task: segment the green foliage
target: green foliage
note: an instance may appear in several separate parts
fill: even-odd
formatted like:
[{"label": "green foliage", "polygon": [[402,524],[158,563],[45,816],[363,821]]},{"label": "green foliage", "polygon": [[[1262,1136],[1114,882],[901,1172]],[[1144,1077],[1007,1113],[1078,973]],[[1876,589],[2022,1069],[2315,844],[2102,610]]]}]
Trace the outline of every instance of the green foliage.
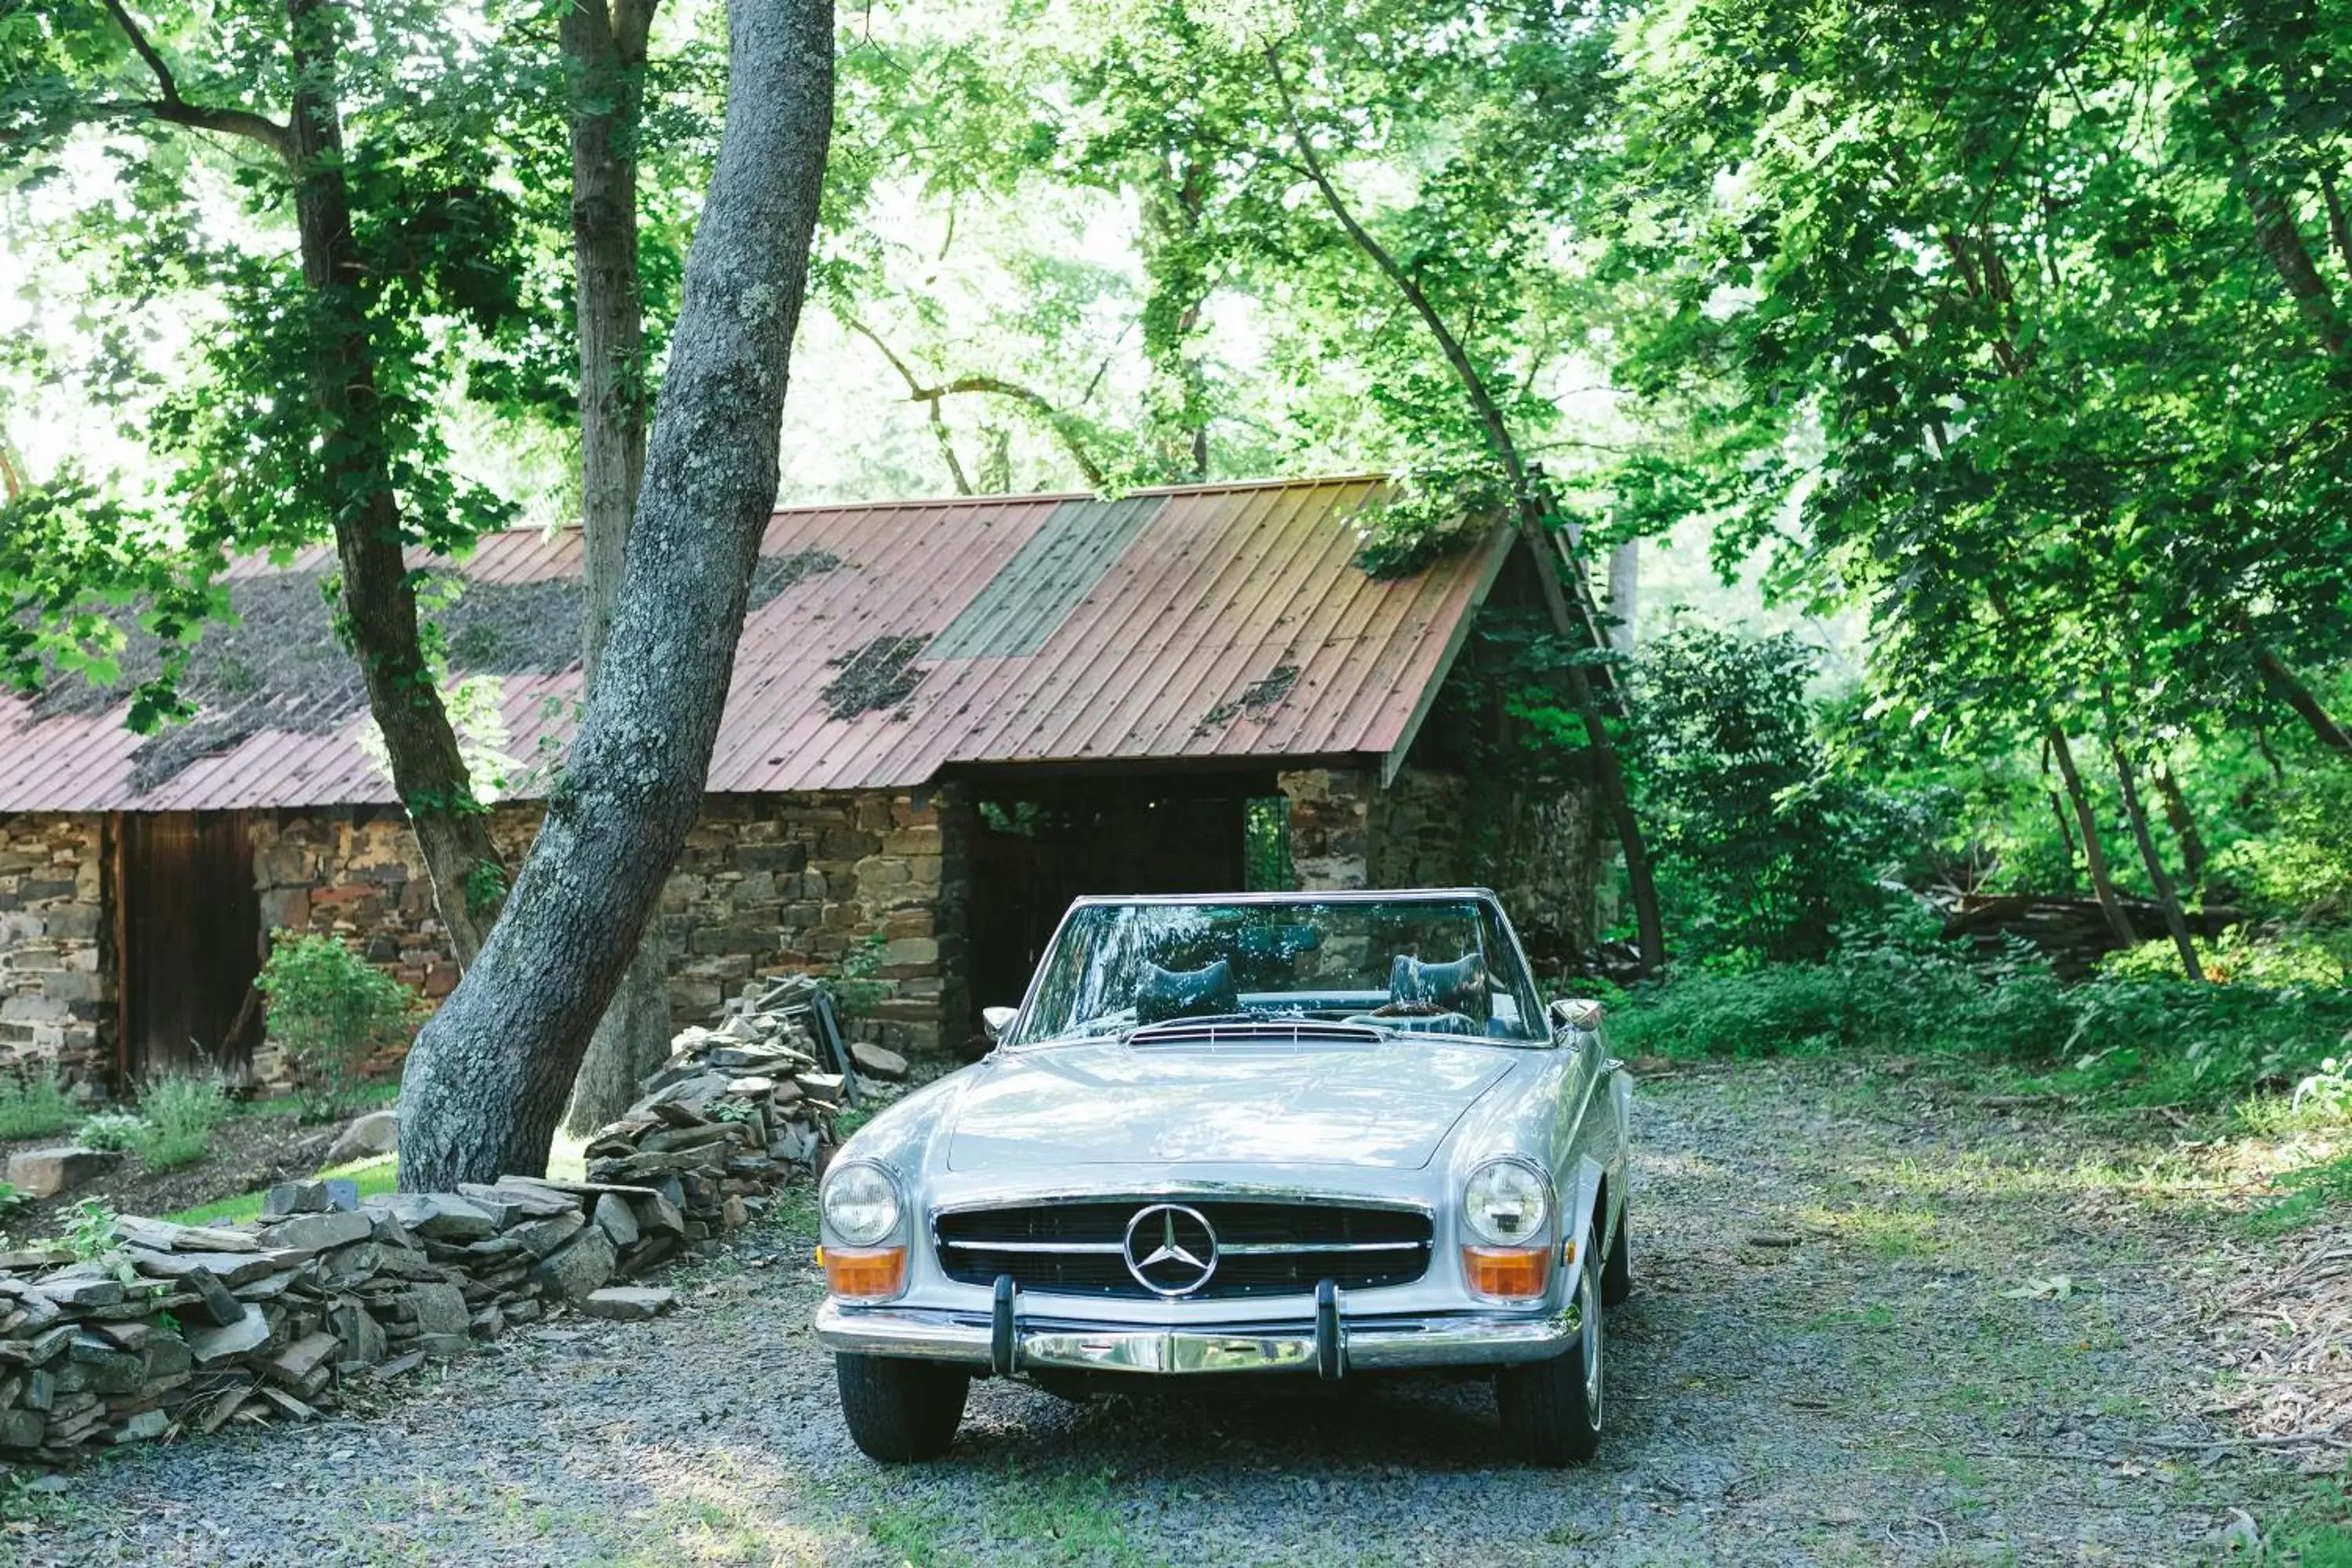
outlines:
[{"label": "green foliage", "polygon": [[118,1216],[110,1206],[96,1199],[83,1199],[74,1205],[62,1239],[79,1262],[100,1262],[115,1250],[114,1229]]},{"label": "green foliage", "polygon": [[126,1112],[102,1112],[85,1119],[75,1134],[75,1142],[81,1146],[102,1151],[123,1152],[132,1149],[152,1133],[152,1126],[144,1117]]},{"label": "green foliage", "polygon": [[283,931],[274,934],[271,953],[256,983],[268,999],[268,1035],[320,1091],[315,1109],[321,1115],[332,1115],[353,1104],[366,1063],[378,1053],[404,1044],[413,1030],[419,1005],[415,994],[332,936]]},{"label": "green foliage", "polygon": [[165,1170],[193,1163],[210,1154],[212,1131],[234,1114],[235,1107],[226,1081],[215,1072],[163,1075],[150,1081],[142,1091],[139,1103],[147,1128],[134,1143],[143,1164],[152,1170]]},{"label": "green foliage", "polygon": [[882,963],[887,943],[881,932],[870,932],[839,960],[828,982],[840,1015],[847,1018],[865,1015],[892,993],[890,983],[874,978]]},{"label": "green foliage", "polygon": [[2218,1105],[2236,1100],[2259,1085],[2293,1082],[2352,1043],[2352,992],[2334,987],[2193,984],[2179,978],[2100,978],[2068,987],[2021,949],[2001,963],[1985,963],[1916,939],[1892,936],[1855,942],[1829,963],[1774,964],[1745,973],[1698,970],[1634,992],[1612,1025],[1621,1047],[1631,1053],[1741,1057],[1873,1051],[1946,1055],[1979,1064],[2047,1074],[2065,1092]]},{"label": "green foliage", "polygon": [[0,1076],[0,1140],[42,1137],[64,1131],[75,1123],[80,1115],[65,1090],[61,1079],[53,1072],[41,1076],[18,1078]]},{"label": "green foliage", "polygon": [[1353,561],[1359,568],[1376,580],[1414,576],[1438,561],[1467,550],[1484,539],[1512,505],[1507,477],[1492,460],[1473,459],[1450,464],[1424,466],[1398,477],[1396,492],[1370,507],[1353,521],[1360,543]]},{"label": "green foliage", "polygon": [[13,1184],[5,1181],[0,1181],[0,1219],[4,1219],[16,1209],[30,1202],[30,1197]]},{"label": "green foliage", "polygon": [[1874,910],[1885,898],[1878,882],[1895,869],[1898,847],[1916,823],[1891,796],[1834,769],[1816,732],[1806,688],[1815,673],[1815,656],[1790,636],[1746,640],[1685,621],[1646,647],[1636,669],[1641,748],[1640,805],[1660,862],[1662,889],[1674,916],[1673,947],[1685,955],[1771,960],[1821,957],[1829,952],[1840,925]]}]

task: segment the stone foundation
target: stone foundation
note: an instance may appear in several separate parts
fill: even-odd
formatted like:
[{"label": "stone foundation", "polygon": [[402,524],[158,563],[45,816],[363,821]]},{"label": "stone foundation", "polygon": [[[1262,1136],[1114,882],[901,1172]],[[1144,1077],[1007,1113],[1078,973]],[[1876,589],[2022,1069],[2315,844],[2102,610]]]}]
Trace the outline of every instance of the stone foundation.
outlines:
[{"label": "stone foundation", "polygon": [[0,1064],[32,1071],[58,1070],[73,1081],[102,1079],[110,1064],[114,1029],[114,991],[105,870],[107,846],[103,816],[24,815],[0,820]]}]

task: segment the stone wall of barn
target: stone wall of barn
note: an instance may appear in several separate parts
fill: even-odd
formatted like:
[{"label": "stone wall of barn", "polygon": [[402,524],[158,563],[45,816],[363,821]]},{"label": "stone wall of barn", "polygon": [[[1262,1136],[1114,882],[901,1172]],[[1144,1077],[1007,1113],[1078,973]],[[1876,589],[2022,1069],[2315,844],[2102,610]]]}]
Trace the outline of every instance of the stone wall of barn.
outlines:
[{"label": "stone wall of barn", "polygon": [[[850,1034],[919,1053],[961,1044],[969,1031],[962,924],[968,889],[969,804],[953,789],[709,798],[665,890],[659,912],[675,1023],[707,1022],[720,1001],[755,975],[805,971],[834,976]],[[58,1067],[69,1080],[104,1083],[112,1065],[116,1011],[112,895],[104,816],[41,814],[0,820],[0,1069]],[[250,828],[255,881],[265,928],[335,935],[432,1002],[449,993],[458,973],[420,852],[402,816],[394,808],[337,807],[257,814]],[[541,815],[535,803],[499,806],[492,832],[511,862],[526,851]],[[253,1065],[263,1082],[283,1077],[284,1063],[265,1045]]]},{"label": "stone wall of barn", "polygon": [[110,960],[112,942],[106,890],[106,822],[102,815],[27,815],[0,818],[0,1068],[39,1071],[56,1068],[75,1081],[101,1079],[111,1058],[115,1009]]},{"label": "stone wall of barn", "polygon": [[1588,791],[1570,789],[1551,797],[1489,787],[1459,773],[1408,765],[1384,788],[1374,770],[1321,768],[1281,773],[1278,784],[1290,804],[1290,844],[1297,885],[1303,889],[1474,885],[1497,891],[1531,955],[1582,952],[1598,938],[1598,885],[1604,847],[1597,805]]},{"label": "stone wall of barn", "polygon": [[968,1028],[963,920],[969,894],[969,842],[973,807],[959,789],[710,797],[661,901],[673,1013],[681,1022],[706,1019],[722,998],[755,974],[803,971],[832,976],[852,1032],[900,1050],[929,1051],[961,1044]]}]

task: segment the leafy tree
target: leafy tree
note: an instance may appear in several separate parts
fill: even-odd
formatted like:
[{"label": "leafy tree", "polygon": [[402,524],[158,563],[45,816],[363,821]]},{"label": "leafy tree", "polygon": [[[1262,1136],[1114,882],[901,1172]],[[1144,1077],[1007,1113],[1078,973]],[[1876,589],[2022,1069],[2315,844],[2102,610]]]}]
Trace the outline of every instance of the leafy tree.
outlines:
[{"label": "leafy tree", "polygon": [[1878,880],[1895,862],[1897,828],[1914,826],[1888,797],[1834,766],[1817,734],[1808,687],[1816,671],[1815,655],[1788,634],[1750,641],[1685,621],[1646,646],[1636,674],[1642,715],[1641,800],[1657,843],[1683,948],[1695,953],[1780,960],[1824,958],[1841,925],[1881,902]]},{"label": "leafy tree", "polygon": [[[113,257],[131,300],[139,277],[201,283],[227,302],[227,326],[200,350],[197,374],[166,398],[155,419],[155,444],[176,460],[168,492],[195,580],[172,592],[149,616],[157,632],[191,630],[187,605],[230,552],[291,547],[331,533],[341,568],[339,624],[361,663],[371,705],[461,961],[472,958],[503,897],[506,880],[435,679],[405,549],[457,550],[506,514],[495,496],[453,477],[433,398],[448,323],[496,336],[518,318],[518,222],[492,167],[483,75],[497,66],[468,52],[433,6],[377,7],[366,26],[322,0],[169,7],[144,22],[121,0],[62,0],[57,6],[0,14],[0,48],[12,87],[0,104],[0,158],[18,178],[43,178],[76,132],[94,130],[115,156],[126,203],[83,212],[85,237]],[[84,505],[72,527],[83,552],[56,563],[109,574],[75,588],[162,587],[145,570],[116,574],[120,520]],[[225,184],[267,243],[214,240],[202,209]],[[34,595],[52,609],[68,601],[55,569],[32,578]],[[142,695],[142,721],[173,714],[166,681]],[[56,488],[37,504],[55,510],[88,499]]]}]

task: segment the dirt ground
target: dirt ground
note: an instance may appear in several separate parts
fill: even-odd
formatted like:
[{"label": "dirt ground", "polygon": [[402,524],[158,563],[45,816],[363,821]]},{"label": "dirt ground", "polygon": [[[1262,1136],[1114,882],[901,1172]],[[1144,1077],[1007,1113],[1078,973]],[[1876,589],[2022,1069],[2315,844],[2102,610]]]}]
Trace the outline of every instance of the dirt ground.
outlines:
[{"label": "dirt ground", "polygon": [[1344,1387],[1175,1389],[1073,1406],[1020,1384],[978,1384],[956,1452],[936,1466],[886,1470],[851,1448],[809,1322],[817,1297],[804,1203],[736,1254],[683,1278],[686,1310],[650,1326],[559,1323],[531,1331],[310,1430],[257,1432],[130,1455],[38,1496],[7,1541],[28,1563],[2181,1563],[2252,1560],[2319,1518],[2341,1518],[2342,1447],[2257,1441],[2238,1371],[2263,1322],[2224,1309],[2315,1243],[2258,1244],[2231,1214],[2239,1200],[2169,1126],[2069,1121],[2047,1108],[1998,1109],[1883,1069],[1790,1062],[1685,1070],[1644,1085],[1638,1109],[1636,1298],[1610,1315],[1610,1436],[1596,1465],[1561,1473],[1522,1468],[1502,1445],[1485,1384],[1414,1381]]},{"label": "dirt ground", "polygon": [[[121,1215],[163,1215],[255,1191],[275,1183],[315,1172],[343,1123],[307,1124],[287,1112],[257,1112],[235,1117],[214,1129],[210,1156],[170,1170],[148,1171],[135,1152],[122,1152],[106,1173],[52,1198],[30,1201],[0,1218],[0,1242],[16,1245],[61,1233],[77,1202],[95,1198]],[[70,1131],[45,1137],[0,1142],[0,1169],[14,1152],[72,1142]]]}]

